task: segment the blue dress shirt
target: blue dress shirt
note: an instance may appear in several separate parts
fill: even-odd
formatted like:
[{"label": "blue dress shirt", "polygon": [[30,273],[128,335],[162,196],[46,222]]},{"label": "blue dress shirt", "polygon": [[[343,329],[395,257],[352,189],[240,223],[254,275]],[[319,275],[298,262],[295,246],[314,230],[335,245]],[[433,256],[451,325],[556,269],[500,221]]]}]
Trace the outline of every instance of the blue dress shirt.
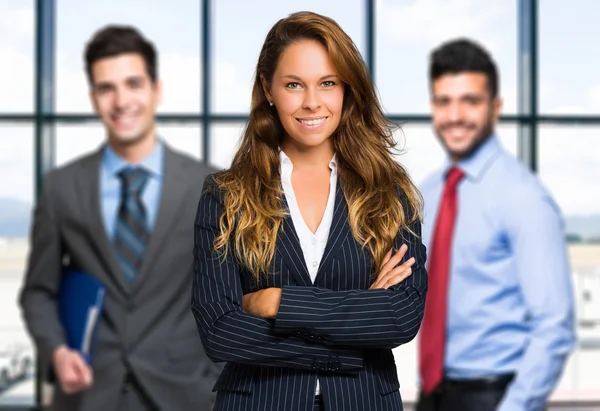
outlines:
[{"label": "blue dress shirt", "polygon": [[[499,407],[501,411],[541,410],[560,377],[565,362],[574,345],[574,307],[571,277],[562,219],[557,205],[531,172],[501,147],[497,137],[492,135],[473,155],[457,164],[466,174],[458,188],[458,211],[452,248],[449,284],[445,375],[451,379],[474,378],[514,372],[516,377]],[[444,168],[430,176],[420,187],[425,203],[423,243],[429,247],[446,174],[451,165],[449,161]]]},{"label": "blue dress shirt", "polygon": [[159,207],[164,171],[164,145],[159,141],[151,154],[144,159],[138,164],[130,164],[120,157],[112,150],[108,144],[104,148],[101,168],[100,191],[101,206],[104,224],[108,237],[112,241],[114,237],[115,225],[121,198],[121,181],[118,176],[119,172],[126,167],[134,165],[138,165],[144,167],[149,173],[149,180],[142,194],[142,200],[147,211],[149,229],[151,230],[154,226]]}]

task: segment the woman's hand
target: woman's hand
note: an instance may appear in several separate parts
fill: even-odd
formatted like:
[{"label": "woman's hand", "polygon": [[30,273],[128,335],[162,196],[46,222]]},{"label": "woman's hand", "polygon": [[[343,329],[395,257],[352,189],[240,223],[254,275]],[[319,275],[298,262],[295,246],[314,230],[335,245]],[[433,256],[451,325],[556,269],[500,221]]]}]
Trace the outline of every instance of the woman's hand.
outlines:
[{"label": "woman's hand", "polygon": [[386,289],[401,282],[413,273],[411,267],[415,262],[415,258],[412,257],[406,261],[400,266],[396,267],[404,256],[408,248],[404,243],[392,258],[392,249],[387,253],[384,259],[384,262],[376,279],[369,289],[377,289],[381,288]]},{"label": "woman's hand", "polygon": [[276,319],[279,308],[282,292],[281,288],[266,288],[243,296],[243,310],[250,314],[264,318]]}]

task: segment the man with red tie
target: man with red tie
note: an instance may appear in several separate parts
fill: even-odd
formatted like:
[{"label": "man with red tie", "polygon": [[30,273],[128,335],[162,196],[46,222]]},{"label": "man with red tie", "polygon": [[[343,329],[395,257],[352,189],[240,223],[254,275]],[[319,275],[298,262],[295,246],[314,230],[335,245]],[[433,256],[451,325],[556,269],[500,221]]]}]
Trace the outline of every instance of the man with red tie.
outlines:
[{"label": "man with red tie", "polygon": [[501,110],[496,66],[487,52],[469,39],[458,39],[442,45],[431,53],[430,74],[433,127],[449,159],[444,167],[427,178],[420,188],[425,201],[423,240],[428,250],[429,287],[424,318],[419,336],[419,365],[421,389],[417,411],[526,411],[541,410],[558,381],[567,358],[574,346],[574,311],[571,278],[560,210],[534,174],[503,149],[494,130]]}]

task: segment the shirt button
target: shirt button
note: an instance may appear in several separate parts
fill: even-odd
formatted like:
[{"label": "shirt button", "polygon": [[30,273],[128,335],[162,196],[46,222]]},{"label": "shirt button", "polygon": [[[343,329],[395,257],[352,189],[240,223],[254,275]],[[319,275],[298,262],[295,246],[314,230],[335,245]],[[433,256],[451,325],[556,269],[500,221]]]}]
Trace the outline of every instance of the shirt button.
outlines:
[{"label": "shirt button", "polygon": [[313,267],[316,267],[317,266],[317,262],[315,261],[313,261],[312,264]]},{"label": "shirt button", "polygon": [[317,244],[316,243],[316,239],[314,238],[312,238],[311,243],[313,245]]}]

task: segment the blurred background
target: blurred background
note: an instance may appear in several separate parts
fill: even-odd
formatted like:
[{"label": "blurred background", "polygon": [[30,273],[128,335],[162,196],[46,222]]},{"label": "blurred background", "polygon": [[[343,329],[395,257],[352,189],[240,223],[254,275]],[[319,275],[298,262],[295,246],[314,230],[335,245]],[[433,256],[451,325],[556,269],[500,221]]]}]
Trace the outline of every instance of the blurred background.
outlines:
[{"label": "blurred background", "polygon": [[[159,49],[159,74],[164,83],[164,99],[159,111],[159,133],[171,145],[217,167],[228,167],[247,117],[255,63],[266,33],[277,20],[294,11],[311,10],[334,18],[355,41],[370,69],[389,118],[403,125],[398,135],[399,161],[406,166],[417,183],[442,163],[443,153],[431,131],[428,104],[427,58],[430,50],[441,42],[457,36],[468,36],[478,41],[491,52],[500,69],[500,93],[505,103],[498,133],[504,145],[537,173],[557,200],[565,216],[577,306],[578,345],[552,398],[553,409],[600,409],[600,179],[600,25],[600,1],[587,0],[303,0],[115,0],[0,0],[0,409],[40,409],[47,391],[36,369],[36,354],[24,329],[16,301],[27,255],[31,212],[43,173],[99,146],[104,138],[102,127],[91,111],[82,55],[85,41],[101,26],[110,22],[136,25]],[[415,400],[417,372],[415,343],[395,349],[402,394],[407,404]]]}]

